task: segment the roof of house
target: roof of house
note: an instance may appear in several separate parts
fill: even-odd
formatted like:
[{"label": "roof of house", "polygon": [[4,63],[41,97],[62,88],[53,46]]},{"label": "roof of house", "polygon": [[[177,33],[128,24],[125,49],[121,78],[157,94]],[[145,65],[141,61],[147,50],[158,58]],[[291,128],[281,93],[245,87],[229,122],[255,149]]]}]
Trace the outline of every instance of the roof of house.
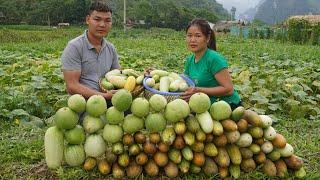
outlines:
[{"label": "roof of house", "polygon": [[313,24],[319,23],[320,21],[320,15],[300,15],[296,16],[292,16],[287,19],[290,20],[294,19],[299,20],[303,19],[308,21],[309,22]]},{"label": "roof of house", "polygon": [[241,24],[241,22],[239,21],[219,21],[221,22],[216,22],[218,23],[214,24],[213,29],[216,31],[230,30],[232,26]]}]

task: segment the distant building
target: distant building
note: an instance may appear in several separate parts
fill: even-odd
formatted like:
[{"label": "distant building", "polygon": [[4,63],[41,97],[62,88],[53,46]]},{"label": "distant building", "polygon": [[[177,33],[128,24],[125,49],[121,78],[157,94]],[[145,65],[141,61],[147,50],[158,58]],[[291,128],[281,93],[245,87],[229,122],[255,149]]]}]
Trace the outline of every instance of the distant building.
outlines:
[{"label": "distant building", "polygon": [[235,20],[235,16],[236,8],[234,7],[232,7],[231,11],[230,9],[231,13],[231,21]]},{"label": "distant building", "polygon": [[235,25],[239,26],[242,25],[242,22],[238,21],[219,21],[221,22],[216,22],[218,23],[214,24],[213,30],[214,28],[214,31],[219,32],[230,32],[231,27]]},{"label": "distant building", "polygon": [[65,28],[70,26],[70,23],[58,23],[58,28]]}]

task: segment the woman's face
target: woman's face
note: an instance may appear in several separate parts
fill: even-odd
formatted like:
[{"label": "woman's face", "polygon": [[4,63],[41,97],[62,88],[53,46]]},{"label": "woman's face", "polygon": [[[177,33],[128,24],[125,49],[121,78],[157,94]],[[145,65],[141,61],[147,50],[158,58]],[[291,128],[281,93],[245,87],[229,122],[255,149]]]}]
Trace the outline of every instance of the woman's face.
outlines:
[{"label": "woman's face", "polygon": [[190,26],[188,30],[187,29],[187,34],[186,38],[187,44],[189,50],[195,53],[204,51],[207,47],[208,41],[209,43],[209,37],[206,37],[202,32],[198,26]]}]

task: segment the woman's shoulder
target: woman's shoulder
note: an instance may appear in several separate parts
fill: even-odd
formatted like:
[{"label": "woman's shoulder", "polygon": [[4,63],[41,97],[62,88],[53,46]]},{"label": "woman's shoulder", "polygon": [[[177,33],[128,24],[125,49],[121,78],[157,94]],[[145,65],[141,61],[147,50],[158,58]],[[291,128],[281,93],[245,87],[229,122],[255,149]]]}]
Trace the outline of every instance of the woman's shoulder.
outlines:
[{"label": "woman's shoulder", "polygon": [[220,53],[214,50],[210,49],[208,49],[208,53],[210,57],[223,58],[224,60],[224,56]]},{"label": "woman's shoulder", "polygon": [[209,48],[207,53],[208,53],[207,59],[210,61],[221,61],[226,62],[226,60],[224,56],[218,52],[210,49]]}]

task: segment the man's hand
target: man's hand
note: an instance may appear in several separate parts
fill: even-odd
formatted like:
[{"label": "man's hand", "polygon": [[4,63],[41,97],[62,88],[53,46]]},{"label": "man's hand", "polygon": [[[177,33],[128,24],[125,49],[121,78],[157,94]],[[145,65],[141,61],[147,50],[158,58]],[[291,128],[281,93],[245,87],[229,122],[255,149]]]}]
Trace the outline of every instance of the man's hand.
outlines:
[{"label": "man's hand", "polygon": [[114,94],[119,90],[111,90],[107,91],[107,92],[103,94],[103,97],[108,100],[112,100],[111,99],[113,95]]}]

